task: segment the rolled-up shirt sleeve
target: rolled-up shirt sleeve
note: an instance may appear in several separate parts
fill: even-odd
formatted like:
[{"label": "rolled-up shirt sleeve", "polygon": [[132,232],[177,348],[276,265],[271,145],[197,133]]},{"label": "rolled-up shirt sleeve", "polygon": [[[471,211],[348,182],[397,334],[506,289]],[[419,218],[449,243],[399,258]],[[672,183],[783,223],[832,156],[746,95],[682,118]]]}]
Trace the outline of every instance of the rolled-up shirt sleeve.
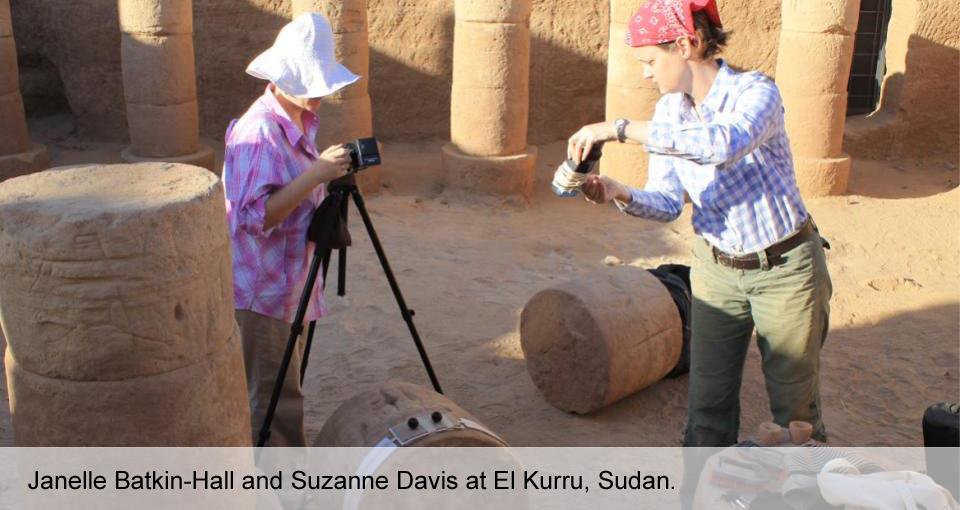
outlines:
[{"label": "rolled-up shirt sleeve", "polygon": [[716,114],[712,122],[686,122],[680,123],[654,120],[649,123],[646,147],[649,153],[685,158],[703,165],[714,165],[721,167],[737,161],[764,143],[777,128],[776,122],[783,114],[782,100],[775,84],[768,79],[759,77],[750,83],[737,100],[733,110]]},{"label": "rolled-up shirt sleeve", "polygon": [[228,145],[225,154],[224,177],[228,216],[232,216],[231,227],[256,236],[269,236],[274,227],[264,229],[266,210],[266,203],[271,193],[287,184],[283,170],[283,156],[271,134],[265,130],[253,139],[236,144]]},{"label": "rolled-up shirt sleeve", "polygon": [[[673,161],[671,157],[658,154],[651,154],[649,160],[647,182],[644,189],[630,188],[631,198],[630,202],[614,201],[615,205],[623,212],[630,215],[662,222],[674,221],[682,212],[684,193],[684,188],[674,169]],[[665,122],[668,116],[668,98],[664,98],[657,103],[652,122]]]},{"label": "rolled-up shirt sleeve", "polygon": [[663,222],[674,221],[682,213],[684,190],[682,184],[676,174],[668,157],[652,155],[650,159],[649,176],[645,189],[630,188],[631,200],[628,204],[616,199],[615,204],[623,212],[630,215]]}]

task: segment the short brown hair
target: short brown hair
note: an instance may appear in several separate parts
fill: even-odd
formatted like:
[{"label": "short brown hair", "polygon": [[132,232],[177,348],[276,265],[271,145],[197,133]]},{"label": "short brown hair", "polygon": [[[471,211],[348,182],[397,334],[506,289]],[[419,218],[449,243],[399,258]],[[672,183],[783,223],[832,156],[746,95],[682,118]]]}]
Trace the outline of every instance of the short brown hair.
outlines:
[{"label": "short brown hair", "polygon": [[694,13],[694,23],[697,34],[704,46],[704,58],[710,58],[720,53],[727,43],[729,35],[722,27],[716,25],[712,22],[704,11],[699,11]]},{"label": "short brown hair", "polygon": [[[694,13],[694,25],[697,37],[700,41],[704,49],[703,54],[703,58],[711,58],[720,53],[727,43],[730,33],[712,22],[704,11],[699,11]],[[671,49],[674,45],[675,41],[657,45],[665,49]]]}]

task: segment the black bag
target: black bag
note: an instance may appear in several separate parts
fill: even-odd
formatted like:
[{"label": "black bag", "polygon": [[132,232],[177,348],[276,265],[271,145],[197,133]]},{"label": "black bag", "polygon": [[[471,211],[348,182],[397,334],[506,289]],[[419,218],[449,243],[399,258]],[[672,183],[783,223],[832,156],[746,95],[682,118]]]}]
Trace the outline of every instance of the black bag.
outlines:
[{"label": "black bag", "polygon": [[682,325],[682,348],[680,358],[675,366],[665,377],[670,378],[681,377],[689,372],[690,364],[691,316],[691,306],[692,300],[690,280],[690,267],[678,264],[663,264],[654,269],[647,270],[659,279],[668,290],[678,309]]},{"label": "black bag", "polygon": [[955,498],[960,498],[960,457],[958,457],[956,448],[960,446],[960,405],[953,403],[938,403],[927,408],[923,416],[922,423],[924,445],[927,449],[925,455],[928,474],[939,484],[950,491]]}]

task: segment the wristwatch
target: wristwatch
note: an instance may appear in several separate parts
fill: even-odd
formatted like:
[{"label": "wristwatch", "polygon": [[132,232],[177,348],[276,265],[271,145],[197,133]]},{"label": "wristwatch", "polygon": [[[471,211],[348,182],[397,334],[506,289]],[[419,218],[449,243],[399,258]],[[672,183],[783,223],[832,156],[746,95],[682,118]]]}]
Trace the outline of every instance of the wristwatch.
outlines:
[{"label": "wristwatch", "polygon": [[616,130],[617,139],[619,143],[625,143],[626,139],[626,129],[630,122],[627,118],[619,118],[614,121],[614,125]]}]

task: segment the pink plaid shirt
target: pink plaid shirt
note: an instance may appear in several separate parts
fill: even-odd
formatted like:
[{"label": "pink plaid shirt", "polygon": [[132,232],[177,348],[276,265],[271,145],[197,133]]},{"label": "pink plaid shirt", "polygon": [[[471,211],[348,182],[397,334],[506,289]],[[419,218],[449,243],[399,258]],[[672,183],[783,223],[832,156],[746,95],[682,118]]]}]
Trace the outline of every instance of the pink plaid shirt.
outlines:
[{"label": "pink plaid shirt", "polygon": [[[231,236],[235,307],[239,310],[249,310],[289,323],[293,321],[314,251],[314,243],[305,240],[312,213],[325,196],[325,186],[319,186],[279,224],[269,229],[264,230],[265,204],[270,194],[293,180],[319,156],[314,141],[318,126],[317,118],[312,113],[305,113],[303,118],[306,135],[291,121],[268,86],[266,91],[241,118],[232,122],[226,131],[223,176],[228,223]],[[318,275],[304,321],[310,321],[327,314],[324,302],[322,276]]]}]

